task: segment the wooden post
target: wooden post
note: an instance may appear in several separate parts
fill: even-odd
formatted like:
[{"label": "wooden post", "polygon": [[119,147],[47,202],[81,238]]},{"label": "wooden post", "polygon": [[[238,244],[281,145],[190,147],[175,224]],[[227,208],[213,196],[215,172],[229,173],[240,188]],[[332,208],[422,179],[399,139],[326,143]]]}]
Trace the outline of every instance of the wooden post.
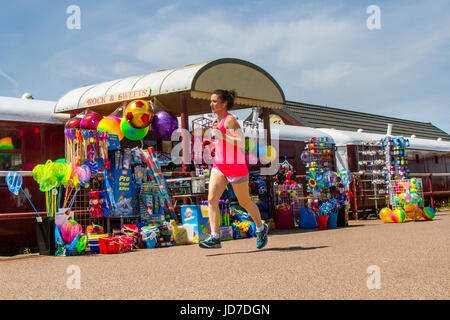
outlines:
[{"label": "wooden post", "polygon": [[[181,122],[181,129],[189,131],[188,120],[187,95],[182,93],[180,96],[180,106],[181,114],[180,112]],[[190,153],[190,150],[185,150],[185,143],[183,137],[183,133],[182,136],[181,140],[182,144],[182,170],[183,174],[187,174],[190,170],[190,160],[189,158],[189,163],[185,163],[185,157],[186,153]],[[189,203],[189,199],[185,197],[184,199],[183,197],[183,205],[188,205]],[[190,140],[189,142],[189,149],[190,147]]]},{"label": "wooden post", "polygon": [[356,186],[356,181],[354,180],[351,184],[352,191],[353,195],[353,204],[352,206],[353,216],[355,220],[358,220],[358,201],[356,191],[357,193]]},{"label": "wooden post", "polygon": [[430,192],[430,198],[431,206],[434,210],[435,205],[434,202],[433,194],[432,181],[432,173],[430,173],[428,177],[429,186]]},{"label": "wooden post", "polygon": [[[272,176],[266,176],[265,179],[267,187],[268,196],[269,218],[275,219],[275,216],[273,190],[273,181]],[[263,108],[263,121],[267,146],[271,145],[271,137],[270,126],[269,109],[267,108]]]},{"label": "wooden post", "polygon": [[[187,98],[186,94],[181,94],[180,97],[180,106],[181,114],[180,112],[181,122],[181,128],[185,130],[189,130],[188,121],[187,99]],[[181,140],[183,144],[182,145],[182,169],[183,173],[190,172],[190,164],[184,162],[186,152],[190,152],[186,149],[185,151],[183,137]]]}]

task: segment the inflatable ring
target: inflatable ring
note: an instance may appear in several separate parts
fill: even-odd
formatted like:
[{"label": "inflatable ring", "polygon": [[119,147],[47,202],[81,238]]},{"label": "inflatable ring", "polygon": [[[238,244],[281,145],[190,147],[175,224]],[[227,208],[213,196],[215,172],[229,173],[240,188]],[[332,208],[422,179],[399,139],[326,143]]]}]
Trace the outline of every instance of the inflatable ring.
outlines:
[{"label": "inflatable ring", "polygon": [[81,237],[77,243],[76,248],[76,250],[80,253],[86,249],[87,243],[87,236],[85,235]]}]

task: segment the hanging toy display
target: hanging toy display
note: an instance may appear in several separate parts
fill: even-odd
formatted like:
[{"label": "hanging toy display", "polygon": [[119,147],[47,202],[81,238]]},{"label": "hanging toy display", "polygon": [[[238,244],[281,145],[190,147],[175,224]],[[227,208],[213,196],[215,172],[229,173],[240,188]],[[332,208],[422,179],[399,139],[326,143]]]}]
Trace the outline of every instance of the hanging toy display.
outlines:
[{"label": "hanging toy display", "polygon": [[[337,218],[339,210],[348,205],[353,196],[349,190],[349,186],[353,179],[352,173],[348,169],[343,169],[338,173],[333,170],[334,144],[326,137],[313,137],[307,143],[304,150],[301,155],[301,159],[306,165],[306,179],[307,189],[309,196],[305,213],[301,212],[300,223],[303,218],[306,221],[311,220],[308,214],[315,216],[318,229],[337,228]],[[312,227],[310,221],[305,223],[305,227]],[[342,225],[346,225],[347,218],[344,217]]]},{"label": "hanging toy display", "polygon": [[78,165],[85,164],[90,164],[93,169],[108,169],[110,165],[108,158],[108,141],[109,133],[89,130],[64,129],[66,148],[66,163],[74,163]]},{"label": "hanging toy display", "polygon": [[401,136],[387,136],[381,140],[382,145],[385,149],[385,165],[384,169],[386,178],[388,182],[394,180],[405,179],[409,177],[410,171],[408,167],[408,162],[405,149],[410,146],[409,140]]}]

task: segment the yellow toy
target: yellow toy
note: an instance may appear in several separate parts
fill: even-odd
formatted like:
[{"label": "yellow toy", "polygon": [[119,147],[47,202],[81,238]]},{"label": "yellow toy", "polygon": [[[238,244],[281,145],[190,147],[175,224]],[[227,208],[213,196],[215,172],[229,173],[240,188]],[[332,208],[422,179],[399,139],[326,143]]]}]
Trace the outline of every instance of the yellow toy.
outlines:
[{"label": "yellow toy", "polygon": [[393,222],[391,217],[392,211],[390,208],[386,207],[382,209],[381,209],[379,213],[379,216],[381,220],[385,223],[389,223]]}]

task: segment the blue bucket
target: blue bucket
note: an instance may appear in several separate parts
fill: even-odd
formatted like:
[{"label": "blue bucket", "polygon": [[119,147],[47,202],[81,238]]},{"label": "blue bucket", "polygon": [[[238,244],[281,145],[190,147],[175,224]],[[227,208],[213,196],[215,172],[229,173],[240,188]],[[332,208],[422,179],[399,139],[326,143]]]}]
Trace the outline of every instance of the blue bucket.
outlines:
[{"label": "blue bucket", "polygon": [[317,228],[317,223],[314,215],[309,213],[308,212],[305,208],[301,208],[300,211],[299,224],[300,228]]},{"label": "blue bucket", "polygon": [[333,212],[328,215],[327,228],[328,229],[332,229],[337,228],[337,220],[338,214],[337,212]]}]

